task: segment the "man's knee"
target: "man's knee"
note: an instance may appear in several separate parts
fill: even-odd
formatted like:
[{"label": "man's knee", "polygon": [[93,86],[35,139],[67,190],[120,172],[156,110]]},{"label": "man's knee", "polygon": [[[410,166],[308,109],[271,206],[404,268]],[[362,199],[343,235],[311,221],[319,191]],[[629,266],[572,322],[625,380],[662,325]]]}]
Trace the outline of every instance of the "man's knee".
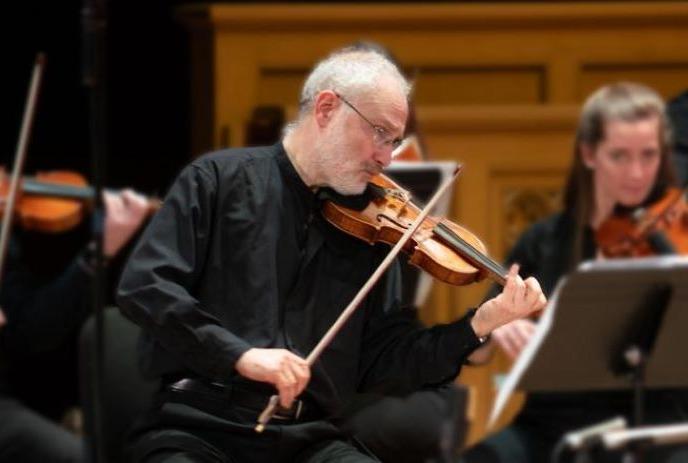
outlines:
[{"label": "man's knee", "polygon": [[379,460],[364,453],[355,446],[345,441],[339,440],[331,440],[318,443],[310,447],[295,458],[296,463],[321,463],[335,461],[339,463],[379,463]]},{"label": "man's knee", "polygon": [[234,463],[227,455],[202,439],[186,432],[174,430],[158,430],[147,432],[140,436],[128,449],[128,461],[133,463]]},{"label": "man's knee", "polygon": [[141,463],[211,463],[209,462],[215,463],[217,460],[209,460],[203,456],[185,450],[165,449],[163,450],[156,451],[147,455],[141,460],[138,461]]}]

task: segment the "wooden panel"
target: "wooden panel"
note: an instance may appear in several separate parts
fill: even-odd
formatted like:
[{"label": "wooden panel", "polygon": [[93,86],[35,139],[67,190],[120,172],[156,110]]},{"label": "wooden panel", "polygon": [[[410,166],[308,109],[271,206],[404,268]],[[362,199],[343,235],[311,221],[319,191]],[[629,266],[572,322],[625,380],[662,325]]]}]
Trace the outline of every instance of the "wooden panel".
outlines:
[{"label": "wooden panel", "polygon": [[548,170],[531,166],[529,171],[493,171],[493,175],[490,179],[490,196],[489,200],[490,222],[490,229],[498,232],[500,236],[494,251],[495,255],[506,256],[526,228],[535,222],[561,209],[561,200],[562,186],[565,180],[564,173],[561,169]]},{"label": "wooden panel", "polygon": [[637,64],[600,64],[583,66],[581,74],[581,82],[578,97],[582,100],[597,88],[608,83],[623,80],[628,80],[643,83],[655,89],[665,98],[670,98],[677,95],[688,87],[688,63],[649,63],[641,65]]},{"label": "wooden panel", "polygon": [[301,88],[309,69],[303,68],[301,69],[263,69],[259,77],[257,103],[263,105],[279,105],[284,107],[297,106]]},{"label": "wooden panel", "polygon": [[481,104],[538,103],[544,102],[544,69],[536,67],[513,68],[509,67],[477,68],[464,67],[444,68],[418,68],[410,73],[415,81],[414,97],[417,105]]},{"label": "wooden panel", "polygon": [[[545,69],[536,67],[511,67],[503,66],[490,68],[474,67],[418,67],[411,70],[405,70],[414,80],[414,101],[419,105],[486,104],[510,104],[543,103],[545,99]],[[285,69],[263,68],[260,72],[258,87],[258,104],[278,104],[286,107],[296,105],[298,96],[309,69]]]},{"label": "wooden panel", "polygon": [[[194,128],[194,149],[200,151],[220,144],[225,133],[231,133],[231,144],[241,146],[243,130],[255,104],[293,103],[302,72],[335,48],[362,38],[377,41],[389,47],[407,69],[418,74],[418,104],[516,104],[531,103],[556,104],[580,102],[588,89],[603,80],[635,78],[657,84],[665,94],[685,85],[685,68],[688,64],[688,47],[676,45],[688,43],[688,4],[681,2],[527,3],[448,4],[357,4],[241,5],[223,4],[186,6],[179,13],[190,28],[196,56],[204,45],[213,49],[212,60],[194,59],[195,65],[212,67],[213,78],[208,82],[208,72],[194,72],[194,88],[208,88],[214,102],[194,101],[192,121],[213,121],[210,131],[197,123]],[[208,43],[209,29],[212,33],[212,43]]]}]

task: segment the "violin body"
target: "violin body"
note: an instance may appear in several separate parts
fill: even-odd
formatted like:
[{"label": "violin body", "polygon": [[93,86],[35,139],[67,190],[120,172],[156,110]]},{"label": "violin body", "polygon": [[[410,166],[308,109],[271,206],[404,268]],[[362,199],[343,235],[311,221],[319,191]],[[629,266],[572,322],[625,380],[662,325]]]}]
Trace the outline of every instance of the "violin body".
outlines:
[{"label": "violin body", "polygon": [[[453,285],[464,285],[479,281],[488,276],[493,276],[494,270],[479,257],[475,258],[475,252],[487,260],[484,244],[465,228],[446,220],[427,217],[402,249],[409,257],[409,262],[427,272],[437,279]],[[371,180],[372,184],[384,190],[384,196],[374,197],[363,210],[359,211],[347,208],[330,201],[324,203],[322,211],[324,217],[337,228],[371,244],[378,242],[394,245],[419,215],[420,209],[410,201],[410,195],[387,177],[381,174]],[[440,237],[435,231],[440,223],[470,247],[473,251],[465,253]],[[501,268],[497,268],[497,280],[505,273]]]},{"label": "violin body", "polygon": [[688,254],[688,205],[684,191],[677,188],[669,188],[663,197],[646,208],[638,209],[633,214],[613,215],[600,225],[596,233],[597,245],[604,255],[608,257],[639,257],[667,253]]},{"label": "violin body", "polygon": [[[85,210],[84,205],[80,200],[39,195],[23,194],[23,184],[19,189],[20,193],[15,210],[15,219],[18,225],[27,230],[32,230],[50,233],[60,233],[71,229],[80,223],[84,216]],[[87,183],[84,177],[75,172],[67,171],[53,171],[37,174],[34,181],[49,186],[69,185],[75,187],[85,187]],[[9,179],[2,171],[0,182],[0,204],[4,218],[4,205],[9,187]]]},{"label": "violin body", "polygon": [[[50,233],[60,233],[65,232],[77,226],[83,220],[93,201],[94,195],[94,189],[87,184],[86,180],[81,174],[71,171],[57,171],[41,172],[33,177],[24,177],[18,189],[14,218],[22,229]],[[9,189],[10,180],[0,166],[0,212],[4,218],[5,204]],[[147,198],[150,212],[156,211],[160,206],[160,201],[155,198]]]}]

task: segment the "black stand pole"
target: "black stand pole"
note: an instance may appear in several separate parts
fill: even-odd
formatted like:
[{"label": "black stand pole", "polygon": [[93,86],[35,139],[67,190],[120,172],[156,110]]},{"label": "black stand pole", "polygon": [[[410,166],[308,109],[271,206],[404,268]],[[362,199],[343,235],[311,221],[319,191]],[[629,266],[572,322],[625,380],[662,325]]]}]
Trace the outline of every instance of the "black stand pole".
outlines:
[{"label": "black stand pole", "polygon": [[638,427],[644,423],[644,407],[645,385],[645,368],[647,356],[640,347],[636,345],[631,345],[626,351],[625,355],[627,363],[632,370],[631,380],[633,388],[633,426]]},{"label": "black stand pole", "polygon": [[102,404],[104,344],[104,287],[105,275],[103,251],[103,234],[105,213],[102,199],[103,175],[105,171],[106,153],[106,88],[105,83],[106,21],[105,0],[84,0],[82,12],[83,83],[88,92],[89,102],[89,133],[92,177],[94,189],[94,198],[92,232],[92,237],[95,248],[94,270],[92,293],[96,327],[95,359],[93,383],[93,442],[90,448],[90,461],[101,463],[106,462],[104,450],[104,425],[107,421]]},{"label": "black stand pole", "polygon": [[[637,427],[641,426],[644,421],[645,372],[645,367],[647,359],[647,355],[639,345],[633,344],[625,352],[624,356],[628,366],[632,370],[631,379],[633,390],[633,425]],[[643,460],[643,452],[641,446],[630,446],[624,453],[622,462],[627,463],[641,463]]]},{"label": "black stand pole", "polygon": [[[628,333],[626,347],[622,349],[616,370],[617,374],[629,373],[633,391],[633,426],[638,427],[644,425],[645,391],[646,387],[645,378],[645,371],[647,362],[650,357],[667,308],[672,294],[672,287],[664,285],[657,285],[648,292],[642,305],[643,309]],[[643,446],[635,445],[628,447],[623,456],[623,463],[642,463],[644,456]]]}]

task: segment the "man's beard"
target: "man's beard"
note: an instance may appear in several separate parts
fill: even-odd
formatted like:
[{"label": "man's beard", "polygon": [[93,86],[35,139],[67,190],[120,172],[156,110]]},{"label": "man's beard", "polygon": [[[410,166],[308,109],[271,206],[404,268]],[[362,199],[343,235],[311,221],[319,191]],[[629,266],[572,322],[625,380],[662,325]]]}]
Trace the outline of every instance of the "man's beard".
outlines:
[{"label": "man's beard", "polygon": [[319,146],[317,151],[320,155],[319,163],[319,167],[323,173],[329,186],[339,194],[348,195],[355,195],[364,193],[367,183],[358,179],[358,176],[363,172],[363,168],[355,169],[352,162],[347,163],[347,156],[351,156],[345,143],[338,137],[327,141]]}]

